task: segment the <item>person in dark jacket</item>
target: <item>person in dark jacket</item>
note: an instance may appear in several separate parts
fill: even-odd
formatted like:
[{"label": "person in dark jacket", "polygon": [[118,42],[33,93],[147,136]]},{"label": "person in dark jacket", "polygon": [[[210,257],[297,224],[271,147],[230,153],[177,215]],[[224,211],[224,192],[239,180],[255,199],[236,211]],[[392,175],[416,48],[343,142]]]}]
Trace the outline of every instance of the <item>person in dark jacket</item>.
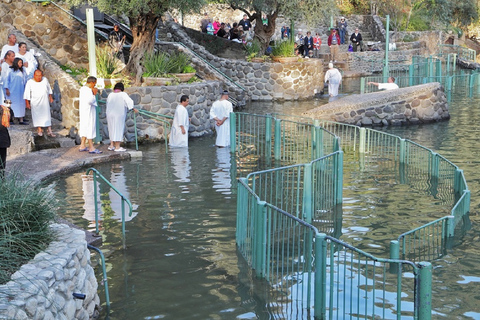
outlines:
[{"label": "person in dark jacket", "polygon": [[[0,121],[0,178],[3,179],[5,174],[4,173],[6,165],[7,148],[11,147],[11,141],[10,136],[8,131],[8,127],[10,123],[10,111],[11,101],[6,99],[0,107],[0,119],[3,121]],[[3,119],[4,113],[9,116],[5,119]]]},{"label": "person in dark jacket", "polygon": [[363,51],[363,45],[362,36],[359,32],[359,30],[360,29],[356,28],[354,33],[351,34],[350,40],[352,43],[353,48],[353,52],[357,52],[357,48],[360,47],[360,51]]},{"label": "person in dark jacket", "polygon": [[304,39],[304,56],[305,58],[309,58],[309,54],[313,49],[313,38],[310,31],[308,31],[306,36]]}]

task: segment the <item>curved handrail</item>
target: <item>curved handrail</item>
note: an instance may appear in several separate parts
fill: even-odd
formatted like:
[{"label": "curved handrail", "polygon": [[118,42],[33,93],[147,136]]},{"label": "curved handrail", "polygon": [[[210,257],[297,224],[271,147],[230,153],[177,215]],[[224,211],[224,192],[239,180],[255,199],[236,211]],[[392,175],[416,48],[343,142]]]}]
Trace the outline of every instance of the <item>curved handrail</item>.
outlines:
[{"label": "curved handrail", "polygon": [[[138,109],[138,113],[145,116],[149,117],[151,119],[161,122],[165,125],[167,129],[164,133],[164,137],[166,145],[168,146],[168,135],[170,131],[171,127],[170,121],[168,121],[174,118],[175,117],[171,116],[152,112],[146,110]],[[136,113],[133,113],[134,121],[135,137],[136,147],[137,152],[138,150],[138,139],[137,124]],[[165,148],[166,152],[167,154],[168,152],[168,147]],[[165,119],[169,119],[169,120],[165,120]]]},{"label": "curved handrail", "polygon": [[105,288],[105,296],[106,300],[107,314],[109,313],[110,309],[109,289],[108,288],[108,280],[106,266],[105,259],[104,255],[100,249],[93,246],[87,243],[87,247],[92,250],[96,251],[100,256],[102,262],[102,266],[103,276],[102,281]]},{"label": "curved handrail", "polygon": [[126,249],[125,238],[125,210],[124,203],[126,202],[129,208],[129,216],[130,218],[133,212],[133,207],[129,199],[127,198],[112,185],[97,169],[93,168],[88,168],[85,175],[89,175],[93,171],[94,187],[94,193],[95,211],[95,215],[96,233],[99,234],[98,217],[98,210],[97,187],[97,176],[101,178],[104,182],[120,196],[122,201],[122,225],[123,245]]}]

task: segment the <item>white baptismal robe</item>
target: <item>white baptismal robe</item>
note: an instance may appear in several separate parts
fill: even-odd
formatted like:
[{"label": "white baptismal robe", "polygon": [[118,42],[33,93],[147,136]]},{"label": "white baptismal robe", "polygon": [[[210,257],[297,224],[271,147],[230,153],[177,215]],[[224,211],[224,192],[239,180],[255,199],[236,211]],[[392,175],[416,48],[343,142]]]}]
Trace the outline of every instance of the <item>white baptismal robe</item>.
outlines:
[{"label": "white baptismal robe", "polygon": [[19,49],[18,43],[14,43],[16,44],[12,46],[8,44],[5,44],[2,48],[1,55],[0,53],[1,59],[3,59],[5,58],[5,54],[10,50],[14,52],[16,57],[17,53],[18,55]]},{"label": "white baptismal robe", "polygon": [[96,136],[96,105],[97,105],[95,96],[92,91],[92,89],[84,85],[80,90],[79,99],[79,118],[80,122],[79,127],[79,133],[80,137],[85,137],[88,139],[94,139]]},{"label": "white baptismal robe", "polygon": [[221,120],[226,117],[227,118],[224,123],[220,126],[215,125],[216,130],[217,134],[215,146],[226,147],[230,145],[230,119],[229,121],[230,114],[233,110],[232,103],[227,100],[218,100],[213,103],[210,112],[210,118],[212,119],[216,118]]},{"label": "white baptismal robe", "polygon": [[53,93],[49,83],[47,79],[44,76],[41,81],[37,82],[33,79],[28,80],[25,87],[24,98],[26,100],[30,100],[31,109],[33,122],[33,127],[47,127],[51,126],[51,117],[50,108],[49,95]]},{"label": "white baptismal robe", "polygon": [[328,88],[329,94],[333,96],[337,96],[338,95],[338,91],[339,85],[342,79],[342,76],[338,69],[334,68],[331,68],[326,72],[325,77],[325,82],[329,82]]},{"label": "white baptismal robe", "polygon": [[113,92],[108,95],[106,106],[106,113],[108,125],[109,137],[111,141],[123,141],[124,130],[125,126],[125,122],[127,110],[133,109],[134,104],[133,100],[129,97],[127,93],[123,92]]},{"label": "white baptismal robe", "polygon": [[28,67],[24,67],[27,76],[27,80],[33,78],[34,73],[38,66],[38,62],[37,61],[32,53],[27,51],[24,56],[19,53],[14,56],[20,58],[21,58],[25,65],[25,62],[28,62]]},{"label": "white baptismal robe", "polygon": [[[188,112],[186,108],[182,105],[178,105],[175,112],[174,118],[171,129],[169,146],[174,147],[188,147],[188,141],[189,119]],[[183,126],[186,132],[184,135],[182,132],[180,126]]]}]

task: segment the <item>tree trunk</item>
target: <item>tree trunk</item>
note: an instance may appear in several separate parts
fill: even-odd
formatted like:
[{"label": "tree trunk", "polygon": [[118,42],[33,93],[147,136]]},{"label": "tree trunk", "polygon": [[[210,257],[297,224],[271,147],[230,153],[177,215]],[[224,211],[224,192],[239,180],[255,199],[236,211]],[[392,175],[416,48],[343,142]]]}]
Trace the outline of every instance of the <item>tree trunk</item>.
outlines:
[{"label": "tree trunk", "polygon": [[253,36],[260,42],[261,50],[262,54],[264,54],[269,45],[271,38],[275,32],[275,25],[277,14],[275,13],[271,15],[267,15],[268,23],[265,27],[262,23],[261,14],[256,15],[256,22],[254,30],[255,35]]},{"label": "tree trunk", "polygon": [[135,75],[135,84],[140,85],[143,72],[142,64],[142,60],[146,52],[150,52],[153,50],[155,41],[155,33],[157,25],[161,17],[151,13],[136,16],[134,17],[129,17],[131,30],[133,35],[133,42],[131,46],[129,60],[126,66],[127,71],[131,74]]}]

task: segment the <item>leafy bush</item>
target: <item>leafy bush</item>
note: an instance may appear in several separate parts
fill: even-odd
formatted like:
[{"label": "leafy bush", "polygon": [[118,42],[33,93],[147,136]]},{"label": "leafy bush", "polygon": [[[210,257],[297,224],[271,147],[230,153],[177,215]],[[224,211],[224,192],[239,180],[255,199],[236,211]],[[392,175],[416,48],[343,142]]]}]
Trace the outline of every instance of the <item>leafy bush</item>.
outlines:
[{"label": "leafy bush", "polygon": [[293,57],[295,56],[294,52],[295,48],[295,44],[293,41],[287,40],[276,44],[272,49],[272,54],[273,56],[286,57]]},{"label": "leafy bush", "polygon": [[13,173],[0,182],[0,283],[4,283],[10,280],[11,275],[40,252],[44,250],[54,238],[49,226],[56,216],[56,201],[52,191],[35,184],[31,181],[26,180],[18,174]]},{"label": "leafy bush", "polygon": [[111,77],[118,66],[118,61],[111,51],[110,48],[106,47],[101,48],[97,46],[96,50],[96,54],[97,72],[98,76],[102,78],[111,78]]},{"label": "leafy bush", "polygon": [[166,53],[162,52],[160,53],[149,53],[145,54],[143,62],[144,71],[143,76],[146,77],[163,77],[170,73],[188,73],[195,72],[195,69],[190,65],[191,61],[190,57],[186,54],[182,52],[177,52],[171,55],[171,56]]},{"label": "leafy bush", "polygon": [[256,39],[254,39],[254,40],[244,45],[244,49],[248,57],[258,57],[262,55],[263,53],[259,52],[261,51],[261,47],[260,42]]}]

